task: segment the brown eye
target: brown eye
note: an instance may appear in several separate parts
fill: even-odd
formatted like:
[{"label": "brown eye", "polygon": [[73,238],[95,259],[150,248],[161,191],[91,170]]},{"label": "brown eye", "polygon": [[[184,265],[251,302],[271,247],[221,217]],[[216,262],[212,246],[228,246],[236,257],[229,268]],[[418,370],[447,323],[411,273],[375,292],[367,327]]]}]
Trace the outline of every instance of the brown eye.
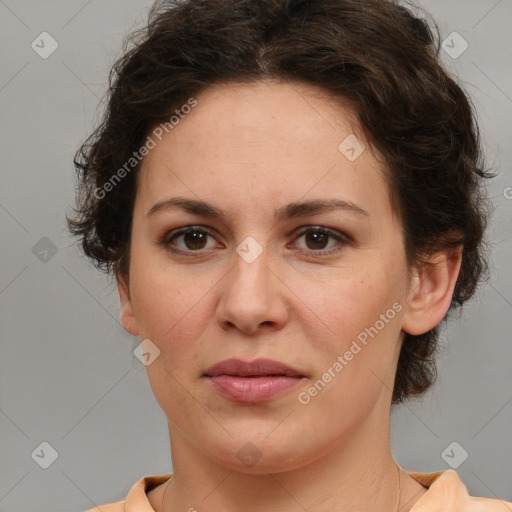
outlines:
[{"label": "brown eye", "polygon": [[303,238],[306,247],[302,247],[302,250],[312,253],[315,255],[325,255],[337,252],[343,248],[343,246],[349,243],[349,239],[340,233],[334,232],[329,229],[319,226],[317,227],[310,227],[300,232],[296,240]]},{"label": "brown eye", "polygon": [[330,236],[324,232],[315,231],[311,231],[306,234],[305,238],[308,248],[319,250],[320,249],[324,249],[329,240]]},{"label": "brown eye", "polygon": [[195,250],[203,249],[209,235],[202,232],[188,232],[183,235],[183,240],[188,249]]},{"label": "brown eye", "polygon": [[172,232],[162,240],[162,244],[170,249],[185,252],[198,252],[206,248],[207,248],[208,238],[211,238],[215,241],[212,235],[207,231],[203,229],[194,227],[187,227]]}]

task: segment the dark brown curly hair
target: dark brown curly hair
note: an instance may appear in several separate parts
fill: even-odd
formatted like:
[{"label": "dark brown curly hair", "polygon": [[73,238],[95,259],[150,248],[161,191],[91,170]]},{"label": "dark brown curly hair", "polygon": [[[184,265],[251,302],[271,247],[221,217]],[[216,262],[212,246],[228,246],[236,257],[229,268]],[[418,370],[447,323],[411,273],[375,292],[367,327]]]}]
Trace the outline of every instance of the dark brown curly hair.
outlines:
[{"label": "dark brown curly hair", "polygon": [[[80,238],[82,249],[100,270],[128,279],[131,224],[140,162],[111,186],[113,176],[140,148],[154,127],[169,120],[170,116],[190,98],[215,83],[252,82],[265,78],[308,83],[321,87],[329,95],[353,106],[369,142],[384,156],[391,203],[402,224],[405,252],[409,266],[422,262],[440,250],[463,245],[462,262],[448,314],[472,297],[479,282],[488,272],[484,233],[491,211],[482,180],[496,176],[484,170],[476,119],[469,98],[440,62],[439,30],[427,13],[415,14],[416,8],[406,8],[393,0],[174,0],[156,3],[150,11],[148,25],[124,40],[123,54],[110,71],[107,107],[102,121],[73,158],[78,175],[77,202],[73,217],[67,218],[71,232]],[[421,335],[405,335],[398,363],[393,394],[393,404],[426,391],[436,379],[435,357],[440,325]]]}]

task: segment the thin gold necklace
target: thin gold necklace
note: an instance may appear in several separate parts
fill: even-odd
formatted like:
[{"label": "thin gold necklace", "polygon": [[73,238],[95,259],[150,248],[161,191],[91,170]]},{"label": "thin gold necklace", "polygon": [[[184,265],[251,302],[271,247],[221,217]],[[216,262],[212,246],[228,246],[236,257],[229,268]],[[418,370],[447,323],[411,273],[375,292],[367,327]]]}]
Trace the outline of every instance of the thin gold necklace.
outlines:
[{"label": "thin gold necklace", "polygon": [[400,497],[401,493],[400,476],[400,467],[395,461],[395,464],[397,468],[397,490],[398,488],[397,496],[396,511],[399,512]]},{"label": "thin gold necklace", "polygon": [[[400,475],[400,469],[401,469],[399,465],[395,463],[395,464],[397,468],[397,494],[396,511],[399,512],[399,507],[401,494]],[[161,510],[164,511],[163,507],[165,495],[170,484],[172,479],[172,474],[165,489],[162,499]]]},{"label": "thin gold necklace", "polygon": [[171,482],[172,478],[172,473],[169,479],[168,483],[165,489],[162,499],[161,511],[163,512],[164,510],[163,506],[164,502],[165,493],[166,493],[169,486]]}]

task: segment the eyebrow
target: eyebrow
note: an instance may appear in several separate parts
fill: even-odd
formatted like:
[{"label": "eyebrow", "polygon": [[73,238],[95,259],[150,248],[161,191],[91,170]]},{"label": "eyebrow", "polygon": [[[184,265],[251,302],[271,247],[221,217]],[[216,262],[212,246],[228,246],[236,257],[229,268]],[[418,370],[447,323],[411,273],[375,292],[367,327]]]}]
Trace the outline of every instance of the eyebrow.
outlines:
[{"label": "eyebrow", "polygon": [[[356,213],[362,216],[369,217],[369,213],[357,205],[349,201],[338,199],[326,199],[324,200],[315,200],[299,202],[294,202],[284,206],[275,211],[274,215],[275,221],[281,221],[307,215],[311,215],[340,209]],[[156,203],[147,213],[145,217],[150,217],[158,213],[176,209],[198,216],[207,217],[226,221],[227,215],[212,205],[204,201],[190,198],[180,197],[174,197]]]}]

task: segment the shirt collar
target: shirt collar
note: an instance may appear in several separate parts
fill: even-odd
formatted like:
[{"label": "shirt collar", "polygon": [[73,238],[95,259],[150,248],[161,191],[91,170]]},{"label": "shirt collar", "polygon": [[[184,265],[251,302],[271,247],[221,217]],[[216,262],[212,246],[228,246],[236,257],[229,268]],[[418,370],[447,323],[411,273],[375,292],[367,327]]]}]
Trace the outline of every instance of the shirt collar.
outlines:
[{"label": "shirt collar", "polygon": [[[422,485],[428,488],[427,492],[418,500],[410,512],[460,512],[463,501],[468,497],[467,489],[456,472],[451,470],[428,473],[412,472],[407,473]],[[155,476],[151,475],[143,477],[132,486],[125,500],[124,507],[125,512],[154,512],[147,497],[147,492],[169,479],[173,473]]]}]

